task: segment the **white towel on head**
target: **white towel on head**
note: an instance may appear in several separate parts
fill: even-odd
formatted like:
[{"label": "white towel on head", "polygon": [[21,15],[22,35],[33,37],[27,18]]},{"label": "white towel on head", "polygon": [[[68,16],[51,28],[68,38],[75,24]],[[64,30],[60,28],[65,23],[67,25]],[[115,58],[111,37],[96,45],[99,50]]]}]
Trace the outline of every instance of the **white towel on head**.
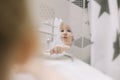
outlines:
[{"label": "white towel on head", "polygon": [[63,45],[63,43],[60,38],[60,25],[62,21],[62,19],[56,18],[55,17],[54,26],[54,33],[53,42],[51,47],[53,47],[59,45]]}]

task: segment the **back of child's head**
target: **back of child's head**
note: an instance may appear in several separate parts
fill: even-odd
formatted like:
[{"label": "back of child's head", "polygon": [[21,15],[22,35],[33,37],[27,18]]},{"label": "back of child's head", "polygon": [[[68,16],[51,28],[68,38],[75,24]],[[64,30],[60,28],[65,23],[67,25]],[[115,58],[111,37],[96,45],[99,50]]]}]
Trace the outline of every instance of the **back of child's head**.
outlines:
[{"label": "back of child's head", "polygon": [[6,77],[7,79],[6,75],[7,77],[7,72],[9,72],[10,67],[12,64],[14,60],[17,63],[24,63],[25,59],[26,61],[28,57],[30,52],[29,50],[30,50],[31,48],[32,50],[35,45],[35,33],[34,33],[35,31],[32,25],[30,24],[27,10],[26,5],[26,1],[24,0],[0,0],[0,80],[7,80]]}]

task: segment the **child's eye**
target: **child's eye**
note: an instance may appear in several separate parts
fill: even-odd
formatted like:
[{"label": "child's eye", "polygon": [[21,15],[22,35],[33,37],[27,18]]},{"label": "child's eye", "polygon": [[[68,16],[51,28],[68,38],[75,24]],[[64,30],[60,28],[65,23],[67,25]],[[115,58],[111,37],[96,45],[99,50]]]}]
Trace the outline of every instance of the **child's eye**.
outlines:
[{"label": "child's eye", "polygon": [[64,30],[61,30],[61,32],[64,32]]},{"label": "child's eye", "polygon": [[71,32],[71,30],[66,30],[69,32]]}]

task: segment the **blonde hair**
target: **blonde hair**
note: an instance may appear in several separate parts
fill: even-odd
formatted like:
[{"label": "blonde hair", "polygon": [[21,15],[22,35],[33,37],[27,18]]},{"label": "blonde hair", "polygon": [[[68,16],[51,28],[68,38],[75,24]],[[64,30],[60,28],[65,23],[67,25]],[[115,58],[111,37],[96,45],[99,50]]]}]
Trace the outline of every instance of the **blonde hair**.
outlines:
[{"label": "blonde hair", "polygon": [[61,22],[60,25],[60,29],[64,28],[62,27],[67,27],[71,29],[70,26],[63,22]]},{"label": "blonde hair", "polygon": [[33,29],[33,27],[28,25],[29,23],[30,25],[28,18],[28,16],[26,6],[25,0],[0,0],[0,80],[8,80],[8,75],[10,67],[11,63],[10,65],[12,59],[15,54],[16,53],[9,52],[12,50],[12,46],[16,45],[17,42],[21,39],[28,35],[30,38],[31,33],[30,33]]}]

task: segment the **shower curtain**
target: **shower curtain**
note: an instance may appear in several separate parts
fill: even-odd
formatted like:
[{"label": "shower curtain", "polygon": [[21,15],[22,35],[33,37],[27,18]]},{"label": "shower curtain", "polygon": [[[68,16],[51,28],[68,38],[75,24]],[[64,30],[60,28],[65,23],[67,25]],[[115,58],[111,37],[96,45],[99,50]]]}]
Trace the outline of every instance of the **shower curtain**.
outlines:
[{"label": "shower curtain", "polygon": [[119,8],[120,8],[118,4],[119,0],[90,0],[89,10],[90,18],[91,35],[91,39],[93,43],[91,47],[91,65],[96,68],[100,70],[106,74],[113,77],[114,79],[119,80],[120,80],[120,48],[120,29],[119,31],[120,26],[119,21],[120,17]]}]

